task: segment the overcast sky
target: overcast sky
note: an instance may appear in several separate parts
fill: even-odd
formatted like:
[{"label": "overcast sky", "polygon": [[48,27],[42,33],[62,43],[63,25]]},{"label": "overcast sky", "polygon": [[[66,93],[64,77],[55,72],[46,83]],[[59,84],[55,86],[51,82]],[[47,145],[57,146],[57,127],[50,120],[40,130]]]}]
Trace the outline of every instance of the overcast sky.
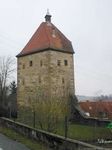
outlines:
[{"label": "overcast sky", "polygon": [[38,27],[43,20],[44,22],[44,17],[46,13],[48,7],[52,16],[52,23],[56,25],[72,43],[74,48],[75,53],[74,57],[75,71],[75,80],[76,94],[85,95],[91,95],[108,94],[112,94],[112,0],[0,0],[0,55],[12,55],[13,57],[19,53],[23,48],[32,35]]}]

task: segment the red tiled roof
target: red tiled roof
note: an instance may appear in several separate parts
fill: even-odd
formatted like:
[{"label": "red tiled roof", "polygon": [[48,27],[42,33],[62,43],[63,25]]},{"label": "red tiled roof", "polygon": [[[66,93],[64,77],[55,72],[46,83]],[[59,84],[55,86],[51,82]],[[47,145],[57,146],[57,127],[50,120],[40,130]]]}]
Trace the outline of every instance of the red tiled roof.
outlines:
[{"label": "red tiled roof", "polygon": [[99,101],[95,102],[97,101],[93,102],[94,101],[90,102],[92,101],[88,101],[84,102],[80,102],[80,105],[81,107],[84,111],[89,113],[90,115],[90,116],[94,117],[98,117],[99,113],[101,112],[104,113],[102,112],[107,113],[107,117],[111,119],[112,119],[112,102],[110,101]]},{"label": "red tiled roof", "polygon": [[48,22],[44,22],[42,23],[41,23],[39,27],[30,40],[20,53],[16,56],[18,57],[28,55],[34,53],[35,53],[46,50],[50,49],[52,50],[64,52],[69,53],[74,53],[73,48],[71,42],[61,33],[62,32],[58,30],[52,23]]}]

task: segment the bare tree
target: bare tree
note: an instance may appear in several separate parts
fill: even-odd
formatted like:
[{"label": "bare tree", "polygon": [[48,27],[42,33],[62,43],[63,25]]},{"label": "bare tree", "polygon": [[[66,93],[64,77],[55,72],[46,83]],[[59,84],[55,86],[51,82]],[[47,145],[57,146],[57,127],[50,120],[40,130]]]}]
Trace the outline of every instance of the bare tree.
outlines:
[{"label": "bare tree", "polygon": [[65,95],[62,97],[55,95],[52,97],[47,96],[44,87],[38,87],[36,86],[35,90],[31,96],[30,100],[29,101],[29,106],[34,114],[35,118],[34,120],[36,119],[38,124],[42,130],[43,129],[52,132],[56,132],[59,124],[63,122],[65,117],[68,113],[68,95]]},{"label": "bare tree", "polygon": [[[69,117],[70,110],[69,107],[70,100],[69,97],[70,94],[68,86],[65,87],[65,89],[62,89],[61,86],[59,91],[55,85],[54,84],[53,89],[54,93],[53,94],[49,94],[47,91],[48,88],[43,85],[39,85],[35,84],[35,87],[33,86],[28,87],[26,94],[25,92],[26,100],[25,102],[24,100],[24,106],[18,105],[19,114],[18,117],[19,121],[26,123],[30,125],[33,125],[33,127],[39,127],[44,130],[46,130],[50,132],[54,132],[56,133],[60,125],[64,124],[65,116]],[[62,90],[64,90],[65,91],[63,93]],[[54,91],[56,91],[57,89],[57,92]]]},{"label": "bare tree", "polygon": [[12,73],[13,73],[15,69],[14,68],[14,63],[15,63],[14,59],[13,59],[10,57],[0,57],[0,106],[3,107],[4,107],[4,103],[7,95],[8,83],[9,80],[12,75]]}]

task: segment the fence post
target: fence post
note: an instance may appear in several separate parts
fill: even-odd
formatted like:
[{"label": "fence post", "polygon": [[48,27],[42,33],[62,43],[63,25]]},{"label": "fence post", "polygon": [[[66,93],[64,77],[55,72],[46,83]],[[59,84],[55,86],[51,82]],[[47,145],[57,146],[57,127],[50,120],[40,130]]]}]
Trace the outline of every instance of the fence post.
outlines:
[{"label": "fence post", "polygon": [[35,129],[35,109],[33,112],[33,126]]},{"label": "fence post", "polygon": [[65,117],[65,138],[69,137],[68,136],[68,119],[66,115]]}]

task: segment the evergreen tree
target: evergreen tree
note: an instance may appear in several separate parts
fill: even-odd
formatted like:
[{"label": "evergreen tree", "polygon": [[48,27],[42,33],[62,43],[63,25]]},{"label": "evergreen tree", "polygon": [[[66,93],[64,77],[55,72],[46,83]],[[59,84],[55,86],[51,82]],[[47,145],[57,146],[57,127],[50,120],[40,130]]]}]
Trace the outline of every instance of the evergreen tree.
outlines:
[{"label": "evergreen tree", "polygon": [[9,88],[10,88],[11,95],[16,93],[17,89],[17,86],[15,81],[12,81],[10,84]]}]

